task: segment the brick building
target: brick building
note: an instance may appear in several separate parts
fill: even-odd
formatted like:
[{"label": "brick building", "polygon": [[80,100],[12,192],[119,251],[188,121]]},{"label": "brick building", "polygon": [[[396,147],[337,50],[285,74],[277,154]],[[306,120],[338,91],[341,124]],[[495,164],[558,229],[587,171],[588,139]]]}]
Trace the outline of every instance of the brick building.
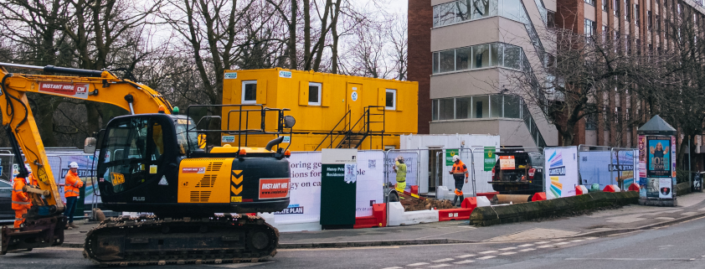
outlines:
[{"label": "brick building", "polygon": [[[605,38],[625,40],[625,53],[640,53],[642,48],[653,54],[674,50],[676,45],[667,35],[669,22],[691,17],[698,29],[705,29],[705,0],[408,0],[409,49],[409,80],[419,81],[419,133],[450,133],[495,134],[501,136],[501,145],[542,146],[559,144],[559,138],[554,126],[548,123],[541,113],[515,97],[504,94],[503,87],[507,82],[506,74],[512,70],[529,71],[540,68],[549,60],[543,49],[552,45],[549,40],[541,40],[541,36],[550,35],[552,27],[561,27],[586,36],[596,35]],[[640,124],[647,121],[646,103],[623,92],[611,92],[595,102],[603,113],[582,120],[577,127],[574,144],[626,147],[636,147],[636,131]],[[705,137],[695,136],[693,170],[705,170]]]}]

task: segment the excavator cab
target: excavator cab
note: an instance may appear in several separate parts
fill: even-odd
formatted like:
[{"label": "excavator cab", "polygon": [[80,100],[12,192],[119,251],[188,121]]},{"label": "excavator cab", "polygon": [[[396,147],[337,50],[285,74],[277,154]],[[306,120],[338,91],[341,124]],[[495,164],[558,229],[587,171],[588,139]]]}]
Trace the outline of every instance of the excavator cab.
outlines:
[{"label": "excavator cab", "polygon": [[[145,114],[117,117],[110,121],[102,134],[97,170],[98,184],[102,201],[105,207],[114,211],[153,212],[160,217],[184,216],[195,217],[209,217],[218,212],[230,212],[245,213],[281,211],[289,205],[289,168],[285,148],[272,149],[283,141],[284,130],[293,127],[292,118],[283,115],[285,110],[260,107],[259,116],[265,118],[267,114],[276,114],[272,119],[277,128],[273,131],[268,131],[265,124],[260,125],[261,129],[255,131],[242,128],[214,130],[199,126],[189,115]],[[228,144],[203,146],[198,135],[223,136],[219,141],[230,141],[232,136],[242,143],[237,146]],[[257,147],[243,144],[253,135],[266,135],[273,138],[267,144]]]}]

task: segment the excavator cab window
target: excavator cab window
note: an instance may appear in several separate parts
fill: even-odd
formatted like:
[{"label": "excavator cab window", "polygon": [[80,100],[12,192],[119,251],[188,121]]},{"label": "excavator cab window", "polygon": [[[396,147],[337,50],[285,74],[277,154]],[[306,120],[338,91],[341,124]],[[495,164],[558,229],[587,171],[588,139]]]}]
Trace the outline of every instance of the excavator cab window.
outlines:
[{"label": "excavator cab window", "polygon": [[106,193],[118,193],[138,186],[150,179],[150,174],[156,174],[154,165],[158,164],[165,152],[163,125],[147,117],[134,117],[124,119],[106,131],[105,142],[99,166],[100,182],[107,182]]},{"label": "excavator cab window", "polygon": [[[198,135],[195,131],[195,126],[192,120],[184,118],[175,119],[175,126],[177,139],[178,149],[179,154],[183,155],[187,155],[190,149],[194,149],[198,148],[199,142]],[[191,130],[188,133],[187,130]]]}]

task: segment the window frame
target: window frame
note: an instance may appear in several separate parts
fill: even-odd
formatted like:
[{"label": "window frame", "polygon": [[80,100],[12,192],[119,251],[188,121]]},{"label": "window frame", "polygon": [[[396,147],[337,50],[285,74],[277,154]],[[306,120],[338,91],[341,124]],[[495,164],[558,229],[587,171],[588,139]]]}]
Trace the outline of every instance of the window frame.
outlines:
[{"label": "window frame", "polygon": [[[396,110],[397,106],[398,97],[397,96],[397,90],[395,89],[385,89],[385,110]],[[393,106],[391,107],[387,106],[387,100],[386,95],[387,97],[387,93],[391,93],[389,92],[393,93]]]},{"label": "window frame", "polygon": [[241,104],[256,104],[257,102],[257,96],[256,92],[257,90],[255,86],[255,96],[254,100],[247,100],[245,99],[246,93],[246,85],[251,84],[257,85],[257,80],[246,80],[248,81],[243,80],[241,84],[242,86],[241,100]]},{"label": "window frame", "polygon": [[[321,103],[322,97],[322,83],[314,82],[309,82],[309,96],[308,105],[311,106],[321,106],[322,102]],[[310,87],[312,86],[317,86],[318,88],[318,101],[316,102],[311,102],[310,99]]]}]

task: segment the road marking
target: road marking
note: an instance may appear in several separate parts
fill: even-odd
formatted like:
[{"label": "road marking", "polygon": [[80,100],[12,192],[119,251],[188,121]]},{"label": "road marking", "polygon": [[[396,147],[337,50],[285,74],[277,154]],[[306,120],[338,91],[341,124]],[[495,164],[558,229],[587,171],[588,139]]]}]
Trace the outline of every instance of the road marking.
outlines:
[{"label": "road marking", "polygon": [[471,260],[465,260],[463,261],[456,262],[453,264],[463,264],[472,263],[475,261]]},{"label": "road marking", "polygon": [[429,268],[438,268],[452,266],[448,264],[441,264],[439,265],[432,266]]},{"label": "road marking", "polygon": [[485,260],[494,258],[496,256],[486,256],[482,257],[476,259],[478,260]]},{"label": "road marking", "polygon": [[449,261],[453,261],[455,259],[451,258],[444,258],[446,259],[442,259],[433,261],[435,263],[445,262]]},{"label": "road marking", "polygon": [[561,242],[559,243],[554,244],[556,245],[565,245],[570,243],[568,242]]},{"label": "road marking", "polygon": [[535,245],[533,244],[524,244],[522,245],[517,246],[519,247],[529,247]]},{"label": "road marking", "polygon": [[479,254],[486,254],[495,253],[498,251],[494,250],[488,250],[490,251],[479,252]]},{"label": "road marking", "polygon": [[592,260],[611,261],[689,261],[692,259],[686,258],[568,258],[564,260],[568,260],[576,261],[587,260]]},{"label": "road marking", "polygon": [[598,238],[596,237],[589,237],[585,238],[585,240],[593,240]]},{"label": "road marking", "polygon": [[500,254],[501,255],[505,255],[506,256],[516,254],[516,252],[508,252]]},{"label": "road marking", "polygon": [[533,248],[529,248],[525,249],[519,251],[521,252],[526,252],[536,250]]},{"label": "road marking", "polygon": [[537,247],[538,248],[546,248],[555,247],[552,245],[544,245]]},{"label": "road marking", "polygon": [[[276,251],[281,252],[295,252],[314,251],[335,251],[344,250],[348,251],[352,249],[356,250],[377,249],[392,249],[401,248],[398,246],[389,246],[387,247],[362,247],[340,248],[321,248],[299,249],[279,249]],[[81,250],[83,249],[79,249],[77,250]]]},{"label": "road marking", "polygon": [[501,251],[513,250],[517,248],[518,247],[509,247],[505,248],[499,249]]},{"label": "road marking", "polygon": [[578,239],[576,240],[570,241],[574,243],[581,242],[584,240]]},{"label": "road marking", "polygon": [[543,244],[549,243],[549,241],[542,241],[540,242],[534,243],[538,245]]},{"label": "road marking", "polygon": [[404,267],[400,267],[396,266],[397,267],[392,267],[382,268],[385,269],[400,269]]},{"label": "road marking", "polygon": [[462,258],[460,259],[465,258],[477,256],[474,254],[467,254],[465,255],[458,256],[455,258]]},{"label": "road marking", "polygon": [[565,241],[565,239],[553,239],[552,241],[556,242]]},{"label": "road marking", "polygon": [[430,263],[422,262],[418,262],[420,263],[417,263],[406,265],[412,267],[418,266],[427,265]]}]

